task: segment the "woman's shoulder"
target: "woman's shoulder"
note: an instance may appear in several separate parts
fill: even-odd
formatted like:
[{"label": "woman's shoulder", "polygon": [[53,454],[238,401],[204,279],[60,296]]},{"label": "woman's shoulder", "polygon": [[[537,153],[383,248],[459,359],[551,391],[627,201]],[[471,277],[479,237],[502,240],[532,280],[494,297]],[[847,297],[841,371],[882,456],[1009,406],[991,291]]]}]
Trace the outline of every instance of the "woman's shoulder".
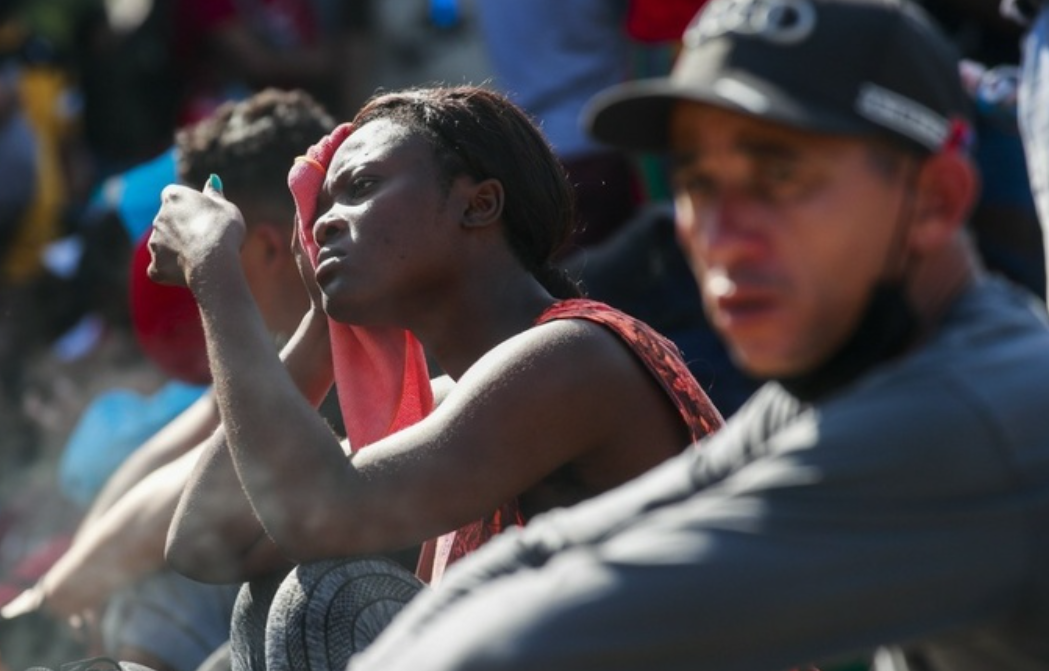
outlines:
[{"label": "woman's shoulder", "polygon": [[[664,390],[687,423],[693,440],[698,440],[721,426],[723,419],[688,368],[683,356],[676,344],[643,321],[601,302],[584,299],[572,299],[555,304],[543,314],[538,323],[551,323],[560,320],[586,320],[602,326],[601,331],[614,334],[615,338],[603,338],[610,343],[617,341],[612,347],[622,354],[630,352],[625,358],[633,365],[638,361]],[[592,329],[597,337],[597,329]]]}]

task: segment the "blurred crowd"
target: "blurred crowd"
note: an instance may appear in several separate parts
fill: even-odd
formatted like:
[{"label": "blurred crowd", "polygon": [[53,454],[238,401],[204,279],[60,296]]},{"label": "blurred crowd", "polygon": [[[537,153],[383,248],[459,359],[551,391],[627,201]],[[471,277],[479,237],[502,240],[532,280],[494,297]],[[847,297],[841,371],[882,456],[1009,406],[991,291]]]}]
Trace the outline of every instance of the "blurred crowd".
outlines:
[{"label": "blurred crowd", "polygon": [[[0,573],[7,575],[76,524],[92,494],[124,455],[201,393],[201,381],[161,355],[159,346],[185,346],[161,316],[149,312],[151,293],[132,314],[134,252],[158,206],[161,187],[177,180],[171,148],[175,131],[204,119],[225,101],[243,99],[265,87],[306,90],[337,117],[347,118],[374,89],[448,79],[480,81],[491,77],[471,2],[336,2],[329,0],[14,0],[0,3],[0,427]],[[79,454],[92,471],[61,482],[57,465],[63,455]]]}]

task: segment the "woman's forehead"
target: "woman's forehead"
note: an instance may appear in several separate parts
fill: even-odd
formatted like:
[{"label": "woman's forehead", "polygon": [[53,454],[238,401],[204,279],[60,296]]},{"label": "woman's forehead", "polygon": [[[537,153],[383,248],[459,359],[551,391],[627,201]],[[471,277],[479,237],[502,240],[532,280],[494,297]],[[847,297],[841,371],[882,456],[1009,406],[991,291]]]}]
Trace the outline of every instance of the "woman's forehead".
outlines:
[{"label": "woman's forehead", "polygon": [[426,147],[418,133],[400,123],[385,119],[376,119],[362,125],[346,138],[333,157],[332,168],[340,168],[347,163],[357,164],[387,158],[402,153],[410,153]]}]

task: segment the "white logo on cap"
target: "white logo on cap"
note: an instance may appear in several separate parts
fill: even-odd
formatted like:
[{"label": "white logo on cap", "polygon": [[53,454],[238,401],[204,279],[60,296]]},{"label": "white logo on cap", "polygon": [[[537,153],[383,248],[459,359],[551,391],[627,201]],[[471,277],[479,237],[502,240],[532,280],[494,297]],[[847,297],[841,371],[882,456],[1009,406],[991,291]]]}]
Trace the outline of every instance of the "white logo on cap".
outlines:
[{"label": "white logo on cap", "polygon": [[856,111],[869,120],[911,138],[928,147],[933,148],[939,147],[948,135],[949,125],[947,119],[915,101],[871,83],[866,83],[861,88],[856,101]]},{"label": "white logo on cap", "polygon": [[731,32],[738,34],[754,36],[779,45],[795,44],[807,38],[812,32],[816,23],[816,10],[808,0],[713,0],[694,19],[684,34],[683,41],[686,47],[694,47],[711,38]]},{"label": "white logo on cap", "polygon": [[760,91],[734,78],[724,77],[717,80],[713,86],[713,91],[722,97],[735,103],[751,113],[760,114],[767,112],[770,107],[769,99]]}]

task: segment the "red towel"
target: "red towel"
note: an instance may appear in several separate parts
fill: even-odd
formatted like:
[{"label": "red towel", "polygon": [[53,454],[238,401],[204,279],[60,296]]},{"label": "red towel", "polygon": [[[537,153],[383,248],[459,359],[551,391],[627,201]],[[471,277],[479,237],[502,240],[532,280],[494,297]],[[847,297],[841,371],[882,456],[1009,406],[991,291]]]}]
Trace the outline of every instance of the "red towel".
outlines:
[{"label": "red towel", "polygon": [[[409,331],[391,327],[360,327],[329,320],[335,379],[341,409],[351,447],[357,450],[418,421],[432,410],[433,398],[424,352],[420,343]],[[300,238],[314,266],[318,250],[312,232],[317,198],[333,155],[353,130],[351,124],[342,124],[296,160],[289,174],[288,182],[296,204]]]}]

